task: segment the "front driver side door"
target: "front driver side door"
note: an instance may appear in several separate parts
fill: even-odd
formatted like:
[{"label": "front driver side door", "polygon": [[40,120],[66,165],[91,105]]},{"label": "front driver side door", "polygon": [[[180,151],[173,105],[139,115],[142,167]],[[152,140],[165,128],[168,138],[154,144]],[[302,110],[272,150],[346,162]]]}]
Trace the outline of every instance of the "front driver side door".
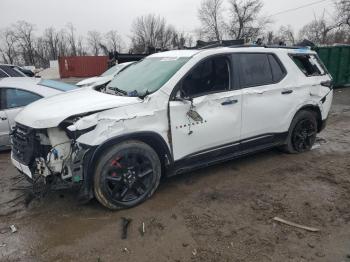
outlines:
[{"label": "front driver side door", "polygon": [[2,110],[0,110],[0,149],[9,145],[9,124],[8,119],[6,113]]},{"label": "front driver side door", "polygon": [[[170,100],[170,123],[171,127],[173,156],[175,161],[184,158],[203,155],[210,152],[216,152],[218,153],[233,149],[240,139],[241,119],[241,90],[234,89],[234,76],[231,55],[219,55],[221,56],[211,57],[199,63],[180,81],[175,90],[177,90],[175,97]],[[183,99],[180,97],[188,97],[192,98],[192,102],[187,99]]]},{"label": "front driver side door", "polygon": [[10,145],[10,139],[9,135],[11,128],[15,123],[15,118],[18,113],[23,109],[23,107],[37,100],[43,98],[39,95],[25,90],[14,88],[0,88],[1,93],[0,98],[1,109],[0,114],[0,147],[6,147]]}]

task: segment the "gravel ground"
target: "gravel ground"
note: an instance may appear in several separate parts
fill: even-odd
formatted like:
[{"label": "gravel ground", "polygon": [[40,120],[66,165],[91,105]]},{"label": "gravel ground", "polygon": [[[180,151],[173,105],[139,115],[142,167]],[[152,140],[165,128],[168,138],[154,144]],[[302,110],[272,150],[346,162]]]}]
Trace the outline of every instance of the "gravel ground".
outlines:
[{"label": "gravel ground", "polygon": [[[333,262],[350,261],[350,88],[335,90],[335,98],[327,127],[318,137],[317,147],[310,152],[298,155],[290,155],[271,150],[173,178],[164,180],[155,195],[145,203],[135,208],[117,212],[112,212],[102,208],[95,200],[86,205],[79,205],[76,200],[76,193],[68,191],[54,192],[41,199],[34,200],[26,207],[26,197],[23,192],[10,190],[19,179],[18,174],[9,162],[9,152],[0,153],[0,261],[194,261],[328,261]],[[272,221],[275,216],[301,224],[318,228],[320,232],[311,232]],[[121,217],[132,218],[127,240],[121,240]],[[11,233],[8,227],[13,224],[17,227],[17,233]],[[145,226],[145,234],[140,234],[143,222]]]}]

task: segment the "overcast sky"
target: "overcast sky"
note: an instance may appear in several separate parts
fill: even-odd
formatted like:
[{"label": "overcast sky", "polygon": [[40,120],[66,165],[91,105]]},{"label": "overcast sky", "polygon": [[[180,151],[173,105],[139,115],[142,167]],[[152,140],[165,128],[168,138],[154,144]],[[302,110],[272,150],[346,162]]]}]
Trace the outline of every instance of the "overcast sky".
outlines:
[{"label": "overcast sky", "polygon": [[[191,33],[192,30],[200,25],[197,16],[197,10],[201,1],[202,0],[90,0],[0,0],[0,28],[10,25],[18,20],[25,20],[36,25],[38,33],[47,27],[63,28],[69,21],[73,23],[79,34],[84,35],[90,30],[97,30],[101,32],[106,32],[112,29],[117,29],[127,43],[132,20],[137,16],[150,13],[159,14],[164,17],[179,30]],[[296,32],[306,23],[312,20],[315,16],[321,16],[325,10],[327,17],[331,14],[333,7],[332,0],[329,0],[315,5],[279,15],[273,17],[274,23],[271,28],[276,29],[280,26],[290,24]],[[264,0],[264,6],[263,13],[267,15],[272,15],[279,12],[311,3],[317,0],[295,0],[291,1],[275,0]]]}]

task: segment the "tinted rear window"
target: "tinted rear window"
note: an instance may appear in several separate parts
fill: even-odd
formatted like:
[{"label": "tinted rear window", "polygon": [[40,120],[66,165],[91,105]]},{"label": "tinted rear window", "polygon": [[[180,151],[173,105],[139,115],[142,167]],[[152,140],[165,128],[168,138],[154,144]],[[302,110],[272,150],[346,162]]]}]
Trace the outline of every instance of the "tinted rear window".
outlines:
[{"label": "tinted rear window", "polygon": [[38,84],[39,85],[45,86],[48,87],[61,91],[68,91],[72,90],[77,89],[77,87],[73,85],[62,82],[51,80],[42,79]]},{"label": "tinted rear window", "polygon": [[274,82],[278,82],[281,80],[282,80],[286,73],[284,68],[282,66],[278,61],[274,55],[270,54],[269,53],[268,57],[270,64],[273,76],[273,78]]},{"label": "tinted rear window", "polygon": [[273,76],[271,70],[270,65],[267,54],[241,54],[240,59],[240,65],[244,79],[244,87],[250,87],[254,86],[265,85],[273,83]]}]

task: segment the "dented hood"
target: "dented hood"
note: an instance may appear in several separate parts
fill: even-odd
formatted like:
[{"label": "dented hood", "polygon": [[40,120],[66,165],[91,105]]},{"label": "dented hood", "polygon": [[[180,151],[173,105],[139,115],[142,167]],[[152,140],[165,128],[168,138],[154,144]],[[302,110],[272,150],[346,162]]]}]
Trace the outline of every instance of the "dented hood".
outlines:
[{"label": "dented hood", "polygon": [[19,123],[30,127],[39,129],[42,128],[49,128],[58,126],[62,121],[71,116],[115,108],[143,102],[142,100],[136,97],[125,97],[107,94],[86,88],[85,88],[63,93],[52,97],[41,99],[25,107],[16,117],[15,121]]}]

